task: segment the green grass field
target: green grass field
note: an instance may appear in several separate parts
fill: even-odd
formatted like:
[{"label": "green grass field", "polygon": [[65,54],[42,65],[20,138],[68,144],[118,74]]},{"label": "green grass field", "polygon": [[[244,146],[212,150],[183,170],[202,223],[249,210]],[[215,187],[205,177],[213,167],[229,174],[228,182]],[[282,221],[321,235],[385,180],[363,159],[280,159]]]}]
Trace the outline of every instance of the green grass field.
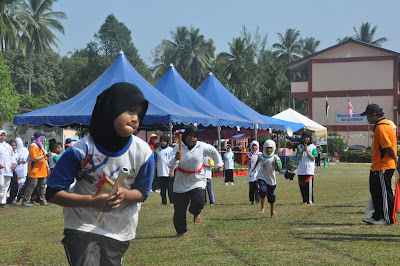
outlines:
[{"label": "green grass field", "polygon": [[[225,186],[222,178],[214,178],[212,182],[217,204],[213,206],[207,205],[202,212],[203,222],[195,227],[192,222],[194,218],[188,214],[188,231],[182,238],[173,238],[175,232],[172,221],[173,207],[160,205],[161,201],[159,194],[153,192],[142,206],[137,230],[137,234],[124,258],[124,265],[282,265],[286,264],[303,265],[331,264],[335,265],[400,264],[400,256],[398,250],[400,246],[400,226],[378,226],[366,225],[362,221],[365,204],[369,196],[368,184],[369,164],[331,163],[328,168],[320,168],[316,170],[314,191],[315,206],[303,206],[297,181],[284,180],[283,175],[277,175],[276,204],[277,219],[270,219],[268,207],[264,215],[258,215],[259,205],[251,206],[248,201],[248,185],[246,177],[236,177],[234,186]],[[31,208],[17,207],[10,207],[0,213],[0,265],[68,265],[61,243],[63,226],[62,207],[52,206],[35,206]]]}]

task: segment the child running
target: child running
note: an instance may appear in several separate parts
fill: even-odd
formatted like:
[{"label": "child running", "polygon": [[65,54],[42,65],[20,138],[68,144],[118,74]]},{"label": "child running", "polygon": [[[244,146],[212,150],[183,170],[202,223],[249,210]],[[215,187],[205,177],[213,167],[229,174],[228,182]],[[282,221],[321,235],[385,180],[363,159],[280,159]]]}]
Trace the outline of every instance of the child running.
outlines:
[{"label": "child running", "polygon": [[265,210],[265,198],[267,195],[268,202],[270,203],[271,211],[270,209],[271,218],[275,218],[276,214],[274,208],[274,202],[276,201],[276,197],[274,193],[276,187],[276,183],[275,170],[276,168],[280,173],[282,166],[280,158],[276,155],[274,153],[276,149],[276,143],[272,140],[266,140],[263,146],[263,153],[260,153],[256,164],[253,170],[255,172],[259,163],[261,163],[261,168],[258,173],[257,178],[259,186],[259,192],[261,199],[261,207],[260,214],[264,214]]},{"label": "child running", "polygon": [[161,191],[160,193],[162,202],[160,203],[163,205],[167,205],[167,199],[166,195],[168,191],[168,196],[170,204],[173,205],[173,171],[168,167],[168,163],[171,159],[171,153],[173,149],[172,147],[169,147],[169,137],[163,134],[160,138],[160,147],[156,149],[155,154],[155,159],[157,163],[157,175],[158,183],[160,187]]},{"label": "child running", "polygon": [[212,181],[212,169],[214,166],[214,162],[212,158],[208,156],[207,156],[203,158],[204,172],[207,180],[207,184],[206,189],[207,187],[207,192],[210,203],[210,205],[214,205],[215,204],[215,200],[214,193],[213,194],[211,179]]},{"label": "child running", "polygon": [[248,170],[248,174],[247,179],[249,183],[249,200],[251,203],[251,205],[254,205],[254,201],[259,202],[258,188],[257,179],[257,175],[260,169],[260,165],[259,164],[256,170],[255,166],[257,162],[259,154],[260,154],[259,149],[259,142],[255,140],[253,140],[250,145],[251,149],[246,158],[245,163],[247,163],[249,168]]},{"label": "child running", "polygon": [[204,206],[206,198],[205,190],[206,186],[206,178],[204,174],[203,158],[208,155],[213,159],[219,172],[222,172],[223,161],[217,150],[211,145],[197,140],[199,132],[198,128],[192,124],[186,127],[182,137],[182,150],[179,152],[179,145],[175,146],[172,152],[173,157],[169,163],[171,169],[177,168],[173,187],[174,191],[174,212],[173,221],[178,237],[182,236],[187,231],[186,212],[187,208],[190,202],[189,212],[193,215],[194,224],[197,225],[201,223],[200,213]]},{"label": "child running", "polygon": [[[66,150],[56,165],[49,177],[46,196],[51,202],[64,206],[64,237],[62,241],[70,265],[121,265],[123,257],[129,246],[129,240],[134,239],[138,220],[138,202],[143,202],[150,193],[154,170],[154,158],[148,144],[132,134],[136,132],[146,113],[148,103],[139,88],[131,84],[121,82],[113,85],[98,96],[92,115],[89,129],[90,135],[82,139]],[[126,168],[130,172],[113,197],[108,195],[122,168]],[[98,223],[97,219],[100,211],[107,213],[103,221]],[[68,190],[73,181],[77,180],[73,190]]]}]

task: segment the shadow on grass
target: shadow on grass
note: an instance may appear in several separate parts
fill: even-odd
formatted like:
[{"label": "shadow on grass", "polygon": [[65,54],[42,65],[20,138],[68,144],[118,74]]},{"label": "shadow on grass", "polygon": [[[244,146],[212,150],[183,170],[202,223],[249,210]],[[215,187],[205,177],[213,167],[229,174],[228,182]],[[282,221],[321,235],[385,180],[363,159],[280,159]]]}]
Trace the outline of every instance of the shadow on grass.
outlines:
[{"label": "shadow on grass", "polygon": [[350,207],[359,208],[365,208],[365,204],[364,206],[350,205],[330,205],[332,206],[327,205],[325,206],[320,206],[318,207],[329,208],[352,208]]},{"label": "shadow on grass", "polygon": [[302,222],[304,223],[300,223],[297,225],[306,226],[305,228],[313,226],[329,227],[336,226],[340,227],[345,226],[358,226],[362,224],[358,223],[318,223]]},{"label": "shadow on grass", "polygon": [[335,241],[363,241],[386,242],[399,242],[400,238],[400,236],[399,235],[395,235],[373,234],[355,234],[337,233],[325,232],[324,232],[312,234],[317,236],[301,236],[305,234],[297,234],[297,236],[303,239],[308,240],[314,240]]},{"label": "shadow on grass", "polygon": [[139,237],[134,238],[138,240],[149,239],[168,239],[173,238],[171,239],[178,238],[176,239],[180,238],[176,236],[176,234],[174,235],[160,236],[156,236],[140,237]]},{"label": "shadow on grass", "polygon": [[256,217],[242,218],[233,218],[229,219],[217,218],[213,218],[209,220],[213,221],[228,221],[226,222],[231,221],[244,221],[259,220],[266,219],[270,217],[262,216],[264,217],[254,218]]}]

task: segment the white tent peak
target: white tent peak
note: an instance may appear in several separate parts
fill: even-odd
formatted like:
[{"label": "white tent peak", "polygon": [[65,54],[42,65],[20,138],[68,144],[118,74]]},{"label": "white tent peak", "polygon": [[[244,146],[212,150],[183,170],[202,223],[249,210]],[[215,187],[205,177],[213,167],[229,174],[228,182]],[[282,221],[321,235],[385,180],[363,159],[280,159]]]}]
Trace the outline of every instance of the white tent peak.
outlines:
[{"label": "white tent peak", "polygon": [[174,65],[172,62],[169,66],[173,67]]},{"label": "white tent peak", "polygon": [[326,129],[325,127],[303,115],[290,108],[287,109],[277,114],[272,117],[275,118],[288,121],[297,123],[301,123],[305,125],[306,129],[313,131]]},{"label": "white tent peak", "polygon": [[124,52],[122,50],[118,53],[120,54],[124,54]]},{"label": "white tent peak", "polygon": [[213,73],[211,72],[209,72],[209,75],[213,75]]}]

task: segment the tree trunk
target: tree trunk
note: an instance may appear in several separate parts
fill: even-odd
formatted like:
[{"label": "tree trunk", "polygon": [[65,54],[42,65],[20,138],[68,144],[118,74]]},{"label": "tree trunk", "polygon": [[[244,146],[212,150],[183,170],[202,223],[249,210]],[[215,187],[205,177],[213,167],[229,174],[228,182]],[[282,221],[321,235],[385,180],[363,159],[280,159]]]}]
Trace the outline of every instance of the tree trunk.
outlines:
[{"label": "tree trunk", "polygon": [[29,59],[29,74],[28,89],[28,96],[31,96],[31,87],[32,71],[31,72],[32,65],[32,54],[33,52],[31,48]]}]

